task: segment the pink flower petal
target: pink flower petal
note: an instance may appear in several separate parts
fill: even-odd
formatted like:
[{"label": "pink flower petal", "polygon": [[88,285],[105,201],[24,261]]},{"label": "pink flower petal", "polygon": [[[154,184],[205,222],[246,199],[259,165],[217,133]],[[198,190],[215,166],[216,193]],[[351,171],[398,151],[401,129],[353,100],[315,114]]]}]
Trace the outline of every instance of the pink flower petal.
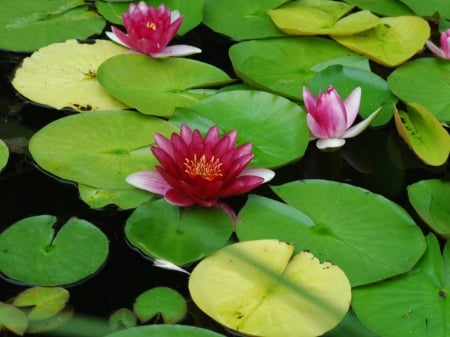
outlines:
[{"label": "pink flower petal", "polygon": [[328,138],[324,139],[319,139],[316,141],[316,145],[318,149],[323,150],[333,150],[337,149],[341,147],[345,144],[345,139],[341,138]]},{"label": "pink flower petal", "polygon": [[347,118],[346,129],[348,129],[354,122],[358,114],[359,108],[360,108],[361,94],[361,88],[357,87],[350,93],[344,101],[345,111],[346,109]]},{"label": "pink flower petal", "polygon": [[370,124],[378,115],[381,110],[381,108],[379,108],[373,112],[364,120],[348,129],[343,135],[343,138],[350,138],[354,137],[358,135],[367,128]]},{"label": "pink flower petal", "polygon": [[168,46],[158,53],[152,53],[151,56],[155,58],[161,58],[187,56],[199,53],[203,52],[202,51],[201,49],[188,45],[170,45],[172,46]]},{"label": "pink flower petal", "polygon": [[156,194],[163,195],[170,189],[172,188],[161,175],[157,171],[153,170],[146,171],[140,171],[127,176],[125,180],[130,184],[138,188],[143,189]]},{"label": "pink flower petal", "polygon": [[440,57],[445,59],[446,57],[446,55],[444,51],[437,46],[431,41],[427,41],[426,44],[429,49],[436,55]]},{"label": "pink flower petal", "polygon": [[181,207],[187,207],[195,205],[195,203],[192,199],[176,190],[172,189],[165,194],[165,198],[170,204]]},{"label": "pink flower petal", "polygon": [[263,178],[263,183],[264,183],[268,182],[274,178],[275,174],[275,172],[269,169],[261,168],[245,168],[241,173],[239,176],[249,175]]}]

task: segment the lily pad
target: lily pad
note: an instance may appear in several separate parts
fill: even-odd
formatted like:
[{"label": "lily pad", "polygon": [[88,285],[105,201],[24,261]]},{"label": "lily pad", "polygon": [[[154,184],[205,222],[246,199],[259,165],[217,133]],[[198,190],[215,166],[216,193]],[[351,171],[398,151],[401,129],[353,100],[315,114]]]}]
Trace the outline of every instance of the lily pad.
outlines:
[{"label": "lily pad", "polygon": [[0,171],[6,166],[9,158],[9,151],[8,147],[4,141],[0,139]]},{"label": "lily pad", "polygon": [[130,111],[96,111],[85,114],[76,114],[59,119],[49,124],[34,134],[29,143],[29,149],[36,163],[45,170],[61,178],[96,188],[117,190],[124,189],[133,189],[135,188],[124,181],[129,174],[139,171],[153,168],[157,161],[149,149],[154,142],[153,136],[156,131],[168,137],[177,130],[173,125],[163,120]]},{"label": "lily pad", "polygon": [[450,103],[448,99],[450,95],[450,62],[433,58],[422,58],[405,63],[396,69],[388,76],[387,80],[389,87],[393,93],[406,103],[417,103],[422,105],[429,110],[441,121],[446,121],[450,122]]},{"label": "lily pad", "polygon": [[355,53],[328,39],[317,37],[289,37],[285,38],[248,41],[238,43],[232,46],[229,51],[234,70],[241,79],[257,88],[273,92],[295,100],[302,100],[302,87],[316,74],[312,67],[317,67],[322,63],[329,65],[332,59],[337,59],[335,64],[339,64],[347,57],[353,57]]},{"label": "lily pad", "polygon": [[428,180],[422,180],[408,186],[407,188],[409,200],[412,205],[421,218],[437,233],[447,239],[450,239],[450,206],[448,202],[448,197],[450,194],[450,182],[436,179],[432,179]]},{"label": "lily pad", "polygon": [[115,109],[122,109],[127,107],[108,94],[97,81],[96,76],[98,66],[109,57],[124,53],[126,49],[110,41],[102,40],[94,40],[88,43],[82,43],[75,40],[68,41],[49,45],[40,49],[29,57],[25,58],[21,66],[17,69],[12,82],[13,87],[22,95],[31,101],[58,109],[69,108],[78,111],[85,111]]},{"label": "lily pad", "polygon": [[434,115],[421,105],[414,103],[407,104],[407,112],[395,109],[394,115],[395,119],[395,124],[398,132],[403,139],[419,158],[428,165],[439,166],[445,164],[450,152],[450,136]]},{"label": "lily pad", "polygon": [[[252,195],[239,213],[236,232],[240,240],[277,239],[294,243],[297,252],[307,249],[320,259],[333,262],[342,268],[354,286],[375,282],[403,273],[411,269],[425,251],[425,242],[422,232],[405,210],[384,197],[355,186],[331,181],[314,180],[295,181],[273,187],[274,191],[286,204],[270,199]],[[381,246],[376,239],[380,237],[386,238]]]},{"label": "lily pad", "polygon": [[108,254],[108,241],[105,235],[96,227],[87,221],[71,217],[61,228],[55,229],[56,217],[48,215],[41,215],[22,219],[6,229],[0,236],[0,272],[10,278],[23,283],[47,286],[68,285],[79,281],[95,273],[104,262]]},{"label": "lily pad", "polygon": [[388,17],[380,18],[380,23],[372,29],[354,35],[346,36],[341,36],[333,35],[332,37],[338,42],[348,48],[364,55],[368,57],[372,60],[388,67],[398,66],[406,61],[422,50],[425,43],[430,35],[430,28],[428,22],[422,18],[415,16],[400,16],[398,17]]},{"label": "lily pad", "polygon": [[181,321],[187,313],[187,305],[185,300],[182,295],[175,290],[167,287],[156,287],[144,292],[137,297],[132,309],[135,312],[141,323],[145,323],[149,321],[153,318],[159,319],[163,322],[167,324],[175,323]]},{"label": "lily pad", "polygon": [[203,23],[211,29],[217,32],[230,37],[235,40],[253,39],[282,36],[284,35],[274,24],[267,14],[268,10],[275,8],[289,1],[287,0],[265,0],[253,1],[231,0],[205,0],[203,15]]},{"label": "lily pad", "polygon": [[112,331],[126,329],[133,327],[137,325],[137,318],[133,311],[129,309],[125,308],[121,308],[112,313],[110,317],[109,318],[109,325]]},{"label": "lily pad", "polygon": [[358,11],[348,15],[344,16],[355,7],[339,1],[321,0],[299,0],[290,2],[275,9],[267,11],[270,16],[279,29],[288,34],[293,35],[316,35],[320,34],[345,35],[349,35],[361,32],[375,27],[379,22],[379,18],[369,11]]},{"label": "lily pad", "polygon": [[3,3],[0,15],[0,48],[18,52],[30,52],[53,43],[62,42],[69,39],[85,39],[93,35],[101,33],[105,25],[105,20],[89,7],[85,1],[79,0],[64,0],[38,1],[18,0],[13,2]]},{"label": "lily pad", "polygon": [[204,132],[214,125],[218,125],[223,133],[233,130],[237,130],[239,143],[249,142],[253,144],[253,152],[255,156],[251,163],[252,166],[261,167],[279,167],[303,156],[308,144],[309,133],[306,123],[306,115],[300,107],[292,102],[280,96],[265,92],[252,90],[234,90],[217,94],[194,105],[187,109],[177,109],[171,122],[179,125],[185,123]]},{"label": "lily pad", "polygon": [[125,234],[130,243],[144,254],[150,257],[165,260],[178,265],[183,265],[200,259],[226,244],[232,232],[232,224],[230,218],[221,210],[217,208],[180,208],[169,204],[163,199],[148,202],[138,207],[127,220],[125,227]]},{"label": "lily pad", "polygon": [[27,317],[23,311],[12,305],[0,301],[0,331],[6,329],[13,332],[14,334],[22,336],[25,332],[28,326],[28,321]]},{"label": "lily pad", "polygon": [[107,60],[99,67],[97,75],[100,83],[109,93],[123,102],[145,114],[168,117],[172,114],[175,107],[183,107],[191,105],[208,96],[206,92],[192,89],[209,87],[231,81],[230,77],[220,69],[208,64],[185,58],[178,58],[156,59],[140,54],[117,55]]},{"label": "lily pad", "polygon": [[414,269],[410,272],[387,281],[353,289],[353,297],[352,306],[359,319],[370,329],[381,336],[388,337],[408,336],[415,337],[422,337],[428,335],[435,337],[446,337],[450,328],[449,307],[448,295],[450,291],[449,285],[446,281],[450,276],[450,244],[446,244],[441,258],[439,244],[434,234],[429,234],[427,238],[427,251]]},{"label": "lily pad", "polygon": [[223,335],[207,329],[185,325],[173,325],[169,324],[159,325],[150,325],[131,328],[120,331],[108,335],[105,337],[226,337]]},{"label": "lily pad", "polygon": [[290,337],[296,336],[311,337],[320,335],[336,326],[344,317],[350,305],[351,289],[348,279],[340,268],[328,262],[322,263],[309,252],[301,252],[292,258],[294,247],[289,244],[275,240],[257,240],[237,243],[223,248],[202,260],[193,270],[189,280],[189,290],[192,298],[196,305],[215,320],[225,326],[246,335],[269,337],[281,336]]},{"label": "lily pad", "polygon": [[426,2],[419,0],[401,0],[401,2],[405,4],[413,10],[416,15],[421,16],[432,16],[439,12],[440,17],[446,18],[450,18],[450,9],[446,0],[429,0]]},{"label": "lily pad", "polygon": [[371,12],[379,14],[385,16],[397,16],[414,15],[414,12],[407,6],[403,3],[397,0],[345,0],[345,2],[355,5],[362,9],[366,10],[370,10]]},{"label": "lily pad", "polygon": [[65,289],[60,287],[33,287],[23,291],[16,296],[11,303],[17,307],[23,307],[32,308],[28,313],[28,318],[31,320],[40,320],[47,319],[54,316],[64,309],[70,296],[69,292]]}]

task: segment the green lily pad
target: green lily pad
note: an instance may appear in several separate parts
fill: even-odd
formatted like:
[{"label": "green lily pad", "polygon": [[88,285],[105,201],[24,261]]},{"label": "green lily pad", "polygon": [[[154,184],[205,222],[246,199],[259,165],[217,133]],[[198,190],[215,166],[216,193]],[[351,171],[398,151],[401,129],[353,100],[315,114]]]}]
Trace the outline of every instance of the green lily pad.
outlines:
[{"label": "green lily pad", "polygon": [[0,139],[0,171],[6,166],[9,158],[9,151],[8,147],[4,141]]},{"label": "green lily pad", "polygon": [[432,179],[428,180],[422,180],[408,186],[407,189],[409,200],[412,205],[421,218],[437,233],[447,239],[450,238],[450,206],[448,202],[448,197],[450,194],[450,182],[436,179]]},{"label": "green lily pad", "polygon": [[150,325],[131,328],[120,331],[108,335],[105,337],[226,337],[223,335],[218,333],[211,330],[185,325],[175,325],[169,324],[159,325]]},{"label": "green lily pad", "polygon": [[446,244],[441,258],[439,244],[434,234],[429,234],[427,238],[427,251],[414,269],[410,272],[387,281],[353,289],[353,297],[352,306],[359,319],[371,330],[383,337],[396,337],[401,336],[422,337],[427,335],[435,337],[446,337],[450,329],[449,306],[448,295],[450,291],[448,280],[450,276],[450,244]]},{"label": "green lily pad", "polygon": [[336,58],[336,64],[340,64],[346,57],[353,57],[355,53],[328,39],[317,37],[287,37],[287,38],[247,41],[238,43],[232,46],[229,51],[234,70],[241,79],[257,88],[269,91],[297,100],[302,100],[302,87],[316,74],[312,67],[317,67],[322,63],[329,62]]},{"label": "green lily pad", "polygon": [[372,112],[381,106],[382,110],[370,125],[376,126],[383,125],[387,123],[392,119],[394,106],[398,99],[391,93],[385,80],[372,72],[361,69],[348,66],[335,65],[329,67],[315,75],[306,85],[311,91],[317,93],[320,89],[323,93],[330,84],[339,92],[341,97],[347,97],[353,89],[359,86],[362,90],[360,109],[359,114],[366,119]]},{"label": "green lily pad", "polygon": [[19,309],[12,305],[0,301],[0,331],[6,329],[13,332],[14,334],[22,336],[25,332],[28,326],[28,321],[27,317],[23,311]]},{"label": "green lily pad", "polygon": [[[202,12],[204,4],[204,0],[191,0],[187,2],[184,0],[147,0],[146,3],[150,6],[154,6],[156,7],[163,3],[172,10],[178,10],[183,17],[183,21],[177,33],[179,35],[183,35],[201,23],[202,19]],[[111,23],[123,26],[122,13],[128,11],[130,2],[138,3],[140,1],[104,1],[100,0],[95,3],[98,12],[102,15]]]},{"label": "green lily pad", "polygon": [[211,65],[190,59],[179,58],[156,59],[140,54],[117,55],[104,62],[98,69],[97,76],[100,83],[110,94],[123,102],[145,114],[168,117],[172,114],[175,107],[183,107],[191,105],[208,96],[206,92],[191,89],[202,88],[217,85],[231,81],[230,77],[223,71]]},{"label": "green lily pad", "polygon": [[133,311],[129,309],[125,308],[121,308],[112,313],[109,318],[109,325],[112,331],[126,329],[133,327],[137,325],[137,318]]},{"label": "green lily pad", "polygon": [[380,18],[380,23],[370,30],[353,35],[347,36],[342,36],[332,35],[333,39],[350,49],[362,54],[368,57],[372,60],[388,67],[398,66],[406,61],[423,49],[425,43],[430,35],[430,28],[428,22],[422,18],[414,16],[401,16],[397,17],[388,17]]},{"label": "green lily pad", "polygon": [[407,112],[395,109],[394,115],[395,119],[395,124],[398,132],[403,139],[419,158],[428,165],[439,166],[445,164],[450,152],[450,136],[433,114],[421,105],[414,103],[407,104]]},{"label": "green lily pad", "polygon": [[28,319],[33,320],[40,320],[47,319],[54,316],[64,309],[70,296],[69,292],[65,289],[60,287],[34,287],[24,290],[16,296],[11,303],[12,304],[17,307],[23,307],[32,308],[28,313]]},{"label": "green lily pad", "polygon": [[80,112],[85,111],[115,109],[122,109],[127,107],[108,94],[97,81],[96,74],[98,66],[108,58],[118,54],[123,54],[126,49],[110,41],[102,40],[97,40],[87,43],[81,43],[75,40],[68,41],[49,45],[40,49],[29,57],[25,58],[20,68],[16,70],[12,83],[13,87],[22,95],[31,101],[58,109],[69,108]]},{"label": "green lily pad", "polygon": [[64,0],[38,1],[18,0],[13,2],[3,3],[0,15],[0,49],[5,49],[17,52],[28,52],[33,51],[50,44],[58,42],[62,42],[69,39],[85,39],[96,34],[100,34],[105,26],[105,20],[94,11],[92,11],[87,3],[81,0]]},{"label": "green lily pad", "polygon": [[153,168],[157,161],[149,149],[154,142],[153,137],[154,133],[158,132],[168,137],[172,133],[178,130],[171,124],[163,120],[130,111],[96,111],[85,114],[76,114],[59,119],[49,124],[34,134],[29,143],[29,149],[35,162],[43,169],[61,178],[96,188],[107,189],[133,189],[135,188],[124,181],[129,174],[139,171]]},{"label": "green lily pad", "polygon": [[440,17],[446,18],[450,18],[450,9],[446,0],[429,0],[425,2],[420,0],[399,0],[405,4],[413,10],[416,15],[421,16],[432,16],[439,12]]},{"label": "green lily pad", "polygon": [[144,292],[137,297],[132,309],[135,312],[141,323],[146,323],[155,317],[163,322],[167,324],[172,324],[181,321],[187,313],[187,305],[183,296],[175,290],[167,287],[156,287]]},{"label": "green lily pad", "polygon": [[275,9],[267,11],[270,16],[279,29],[288,34],[293,35],[316,35],[321,34],[344,35],[349,35],[361,32],[375,27],[379,22],[379,18],[369,11],[358,11],[348,15],[344,16],[355,7],[339,1],[321,0],[299,0],[290,2]]},{"label": "green lily pad", "polygon": [[374,13],[376,13],[385,16],[397,16],[414,15],[414,12],[407,6],[403,3],[397,0],[345,0],[345,2],[358,6],[360,9],[369,10]]},{"label": "green lily pad", "polygon": [[87,277],[96,272],[104,262],[108,254],[108,241],[105,235],[96,227],[87,221],[75,218],[69,219],[61,228],[55,229],[56,217],[48,215],[41,215],[22,219],[3,231],[0,236],[0,272],[12,279],[25,283],[43,286],[51,286],[71,284]]},{"label": "green lily pad", "polygon": [[450,103],[448,99],[450,95],[450,62],[433,58],[422,58],[405,63],[396,69],[388,76],[387,80],[389,87],[393,93],[406,103],[418,103],[422,105],[432,112],[440,121],[446,121],[450,122]]},{"label": "green lily pad", "polygon": [[184,123],[205,132],[213,125],[218,125],[223,133],[233,130],[237,130],[239,143],[249,142],[253,144],[253,152],[255,156],[251,163],[252,166],[261,167],[279,167],[303,156],[308,144],[309,134],[304,111],[296,104],[280,96],[265,92],[252,90],[234,90],[217,94],[194,105],[187,109],[177,109],[171,121],[178,125]]},{"label": "green lily pad", "polygon": [[303,251],[293,257],[294,247],[289,244],[275,240],[257,240],[236,243],[223,248],[202,260],[192,271],[189,281],[189,292],[195,304],[203,311],[219,323],[245,335],[266,337],[277,336],[292,337],[296,336],[311,337],[319,336],[336,326],[344,317],[350,305],[351,289],[349,281],[342,270],[329,262],[322,263],[309,252]]},{"label": "green lily pad", "polygon": [[286,0],[265,0],[253,1],[231,0],[205,0],[203,15],[203,23],[211,29],[219,33],[230,37],[235,40],[253,39],[282,36],[284,35],[274,24],[267,14],[268,10],[275,8],[289,1]]},{"label": "green lily pad", "polygon": [[217,208],[180,208],[169,204],[163,199],[148,202],[138,207],[127,220],[125,228],[125,234],[130,243],[144,254],[150,257],[169,261],[177,265],[183,265],[200,259],[226,244],[232,232],[232,224],[230,218],[221,210]]},{"label": "green lily pad", "polygon": [[[353,286],[371,283],[403,273],[411,269],[425,251],[425,242],[422,232],[405,210],[389,200],[361,188],[346,184],[323,180],[296,181],[273,187],[274,191],[286,204],[262,197],[251,196],[238,215],[237,234],[240,240],[250,240],[274,238],[295,244],[296,251],[309,250],[321,260],[331,261],[341,267],[349,278]],[[378,237],[384,237],[383,245],[379,245]]]}]

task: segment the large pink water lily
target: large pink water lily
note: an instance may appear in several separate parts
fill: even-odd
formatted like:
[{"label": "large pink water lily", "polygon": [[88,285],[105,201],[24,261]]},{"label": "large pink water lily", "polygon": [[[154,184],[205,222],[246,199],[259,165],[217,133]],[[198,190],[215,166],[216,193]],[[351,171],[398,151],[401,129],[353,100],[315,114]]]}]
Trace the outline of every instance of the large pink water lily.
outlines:
[{"label": "large pink water lily", "polygon": [[303,87],[303,96],[306,112],[307,110],[307,122],[311,135],[311,139],[317,139],[316,145],[320,149],[332,149],[342,147],[345,143],[345,139],[357,136],[365,129],[378,114],[380,109],[373,112],[368,118],[353,126],[355,120],[358,115],[361,97],[361,88],[357,86],[344,101],[333,87],[329,86],[324,94],[320,90],[317,98],[312,94],[308,88]]},{"label": "large pink water lily", "polygon": [[193,131],[183,123],[180,134],[172,133],[170,140],[157,133],[154,137],[157,146],[152,146],[151,150],[159,162],[154,170],[141,171],[132,174],[126,178],[127,182],[137,187],[163,196],[171,204],[182,207],[197,205],[209,207],[216,206],[223,208],[219,203],[220,199],[236,196],[247,192],[272,179],[275,173],[271,170],[262,168],[247,168],[248,163],[253,159],[252,143],[246,143],[236,147],[237,133],[234,129],[220,138],[218,126],[211,127],[203,139],[198,129]]},{"label": "large pink water lily", "polygon": [[450,61],[450,29],[449,29],[441,33],[440,40],[440,48],[436,45],[430,40],[429,39],[426,43],[427,47],[435,54],[439,57],[445,59],[449,59]]},{"label": "large pink water lily", "polygon": [[137,4],[131,3],[128,12],[123,13],[123,22],[126,30],[126,34],[116,27],[112,26],[112,32],[106,32],[107,36],[115,42],[125,46],[143,54],[149,55],[155,58],[163,58],[171,56],[184,56],[202,52],[199,48],[187,45],[177,45],[167,46],[169,42],[173,39],[182,23],[183,18],[177,10],[172,11],[163,4],[156,8],[148,5],[142,1]]}]

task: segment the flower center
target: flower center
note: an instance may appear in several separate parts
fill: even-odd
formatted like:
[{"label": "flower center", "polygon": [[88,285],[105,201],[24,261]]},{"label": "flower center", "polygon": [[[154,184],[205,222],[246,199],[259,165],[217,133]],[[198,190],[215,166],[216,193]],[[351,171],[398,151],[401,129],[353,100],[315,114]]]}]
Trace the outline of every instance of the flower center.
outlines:
[{"label": "flower center", "polygon": [[148,21],[145,26],[148,28],[153,30],[154,31],[155,31],[157,27],[155,23],[153,22]]},{"label": "flower center", "polygon": [[208,181],[212,181],[218,177],[223,176],[222,172],[222,168],[223,164],[221,162],[218,158],[216,159],[213,155],[208,161],[205,156],[206,155],[202,155],[199,159],[196,154],[192,159],[185,158],[184,164],[185,168],[185,172],[192,177],[198,176]]}]

